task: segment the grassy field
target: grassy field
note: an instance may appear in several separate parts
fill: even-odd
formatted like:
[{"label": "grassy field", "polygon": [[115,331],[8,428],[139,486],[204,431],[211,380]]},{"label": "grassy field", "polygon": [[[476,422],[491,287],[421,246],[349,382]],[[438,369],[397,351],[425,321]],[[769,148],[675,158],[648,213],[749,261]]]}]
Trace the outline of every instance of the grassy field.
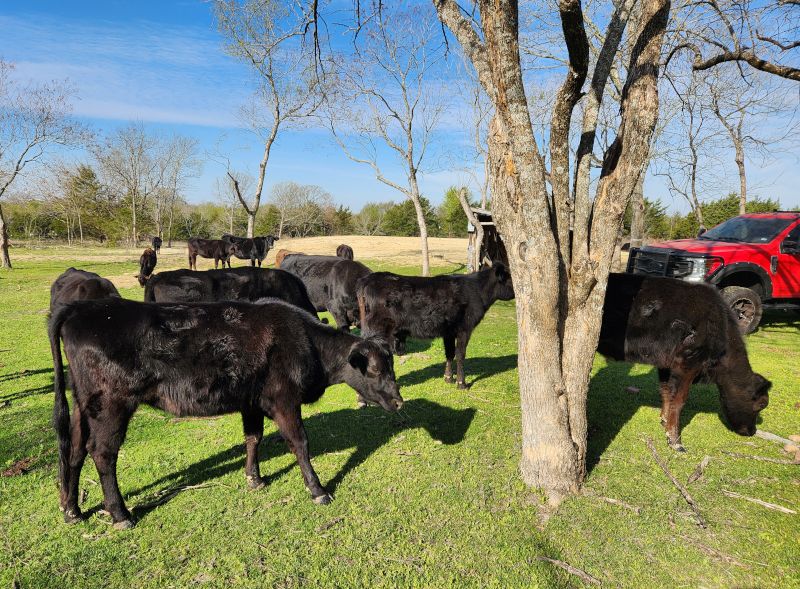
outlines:
[{"label": "grassy field", "polygon": [[[0,587],[580,587],[585,582],[539,557],[561,560],[586,572],[608,587],[800,587],[800,517],[724,494],[724,490],[800,511],[800,471],[774,442],[734,435],[721,423],[716,389],[695,385],[682,417],[685,455],[669,451],[659,424],[656,374],[651,367],[596,361],[590,392],[590,472],[582,495],[569,499],[545,522],[541,516],[541,496],[519,482],[520,424],[516,367],[516,323],[513,303],[496,303],[476,331],[467,353],[468,392],[444,383],[442,341],[410,342],[410,354],[395,361],[406,406],[402,416],[372,408],[356,410],[355,393],[345,385],[332,387],[319,402],[303,409],[314,465],[323,483],[334,493],[335,501],[325,508],[311,503],[294,458],[281,442],[264,442],[261,454],[262,473],[270,483],[261,491],[247,491],[243,473],[244,452],[239,416],[180,420],[144,407],[134,417],[120,455],[119,478],[122,491],[139,524],[132,531],[116,532],[100,510],[102,498],[93,463],[88,459],[80,482],[88,520],[69,527],[61,521],[56,485],[56,442],[50,423],[52,404],[52,366],[45,328],[50,282],[70,264],[113,278],[126,298],[141,299],[142,292],[132,279],[139,253],[115,249],[13,249],[15,270],[0,273],[0,470]],[[800,333],[796,316],[776,316],[748,340],[751,362],[774,383],[760,428],[784,436],[800,432]],[[653,460],[644,440],[651,436],[661,457],[683,484],[705,456],[710,458],[703,476],[687,486],[709,526],[699,527],[685,501]],[[365,262],[376,268],[414,274],[418,268],[376,258]],[[162,255],[161,268],[183,265],[183,249]],[[445,257],[435,260],[437,273],[458,268]]]}]

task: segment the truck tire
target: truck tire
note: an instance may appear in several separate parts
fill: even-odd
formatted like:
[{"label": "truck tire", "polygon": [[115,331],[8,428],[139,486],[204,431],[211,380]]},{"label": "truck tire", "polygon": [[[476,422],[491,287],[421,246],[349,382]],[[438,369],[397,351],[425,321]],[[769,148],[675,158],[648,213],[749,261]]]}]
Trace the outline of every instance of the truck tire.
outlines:
[{"label": "truck tire", "polygon": [[738,286],[730,286],[722,289],[721,292],[722,297],[733,313],[742,334],[748,334],[754,332],[757,328],[762,318],[763,308],[761,297],[758,293],[749,288]]}]

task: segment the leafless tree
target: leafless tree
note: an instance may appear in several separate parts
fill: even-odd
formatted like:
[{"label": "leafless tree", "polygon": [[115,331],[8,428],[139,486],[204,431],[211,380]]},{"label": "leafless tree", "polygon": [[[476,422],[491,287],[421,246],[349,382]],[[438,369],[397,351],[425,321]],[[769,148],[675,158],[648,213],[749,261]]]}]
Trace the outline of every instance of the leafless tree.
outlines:
[{"label": "leafless tree", "polygon": [[296,237],[304,237],[319,229],[324,223],[324,211],[326,207],[331,207],[333,202],[332,196],[320,187],[315,185],[302,185],[292,182],[282,182],[274,186],[270,199],[271,204],[275,206],[279,213],[278,238],[282,238],[285,231]]},{"label": "leafless tree", "polygon": [[231,169],[227,157],[227,174],[231,180],[238,199],[248,216],[247,237],[253,237],[255,218],[260,206],[270,152],[280,132],[301,124],[316,111],[322,100],[313,49],[306,46],[304,36],[313,18],[314,9],[306,7],[303,1],[281,2],[274,0],[214,0],[214,10],[219,30],[226,38],[226,51],[249,66],[257,81],[258,88],[250,104],[242,109],[241,118],[248,128],[263,141],[264,149],[257,173],[255,186],[250,196],[242,187],[240,177]]},{"label": "leafless tree", "polygon": [[790,0],[779,0],[775,2],[757,2],[750,0],[683,0],[678,6],[684,17],[683,26],[676,28],[679,35],[679,41],[670,53],[670,58],[680,50],[688,50],[693,57],[692,68],[696,71],[704,71],[723,63],[747,64],[754,69],[791,80],[800,81],[800,69],[797,65],[800,54],[800,3]]},{"label": "leafless tree", "polygon": [[[75,92],[67,82],[57,81],[41,84],[21,82],[12,77],[13,64],[0,59],[0,201],[12,184],[30,166],[42,162],[49,150],[56,146],[70,146],[86,141],[88,135],[87,130],[70,118],[71,108],[70,104]],[[11,268],[7,227],[0,202],[0,256],[3,268]]]},{"label": "leafless tree", "polygon": [[[444,109],[443,93],[434,83],[431,72],[443,62],[444,50],[440,33],[422,8],[398,9],[385,5],[364,24],[359,32],[353,57],[335,59],[335,94],[330,91],[327,112],[330,129],[336,141],[351,160],[370,166],[379,181],[401,193],[414,204],[420,235],[423,277],[429,275],[428,233],[422,204],[419,183],[433,139],[433,133]],[[387,157],[384,148],[388,148],[394,159],[402,164],[406,177],[405,181],[391,179],[385,171]]]},{"label": "leafless tree", "polygon": [[[176,135],[165,140],[161,149],[161,165],[164,169],[164,181],[154,193],[152,201],[153,207],[153,221],[155,225],[155,234],[159,237],[164,237],[165,222],[167,223],[168,247],[171,247],[172,237],[172,224],[176,205],[191,178],[198,177],[203,163],[198,159],[197,140],[185,136]],[[163,219],[166,213],[167,219]]]},{"label": "leafless tree", "polygon": [[769,119],[777,117],[795,109],[783,100],[788,90],[785,84],[775,84],[772,76],[763,75],[754,84],[752,80],[744,80],[735,71],[720,67],[705,79],[710,103],[708,107],[713,113],[726,133],[734,150],[734,161],[737,167],[739,179],[739,212],[743,215],[746,211],[747,193],[746,150],[764,155],[783,147],[785,139],[797,140],[798,125],[795,120],[784,121],[783,129],[778,132],[770,131]]},{"label": "leafless tree", "polygon": [[381,235],[383,231],[383,222],[387,211],[395,204],[391,202],[384,203],[367,203],[362,208],[353,218],[353,224],[359,234],[371,236],[372,235]]}]

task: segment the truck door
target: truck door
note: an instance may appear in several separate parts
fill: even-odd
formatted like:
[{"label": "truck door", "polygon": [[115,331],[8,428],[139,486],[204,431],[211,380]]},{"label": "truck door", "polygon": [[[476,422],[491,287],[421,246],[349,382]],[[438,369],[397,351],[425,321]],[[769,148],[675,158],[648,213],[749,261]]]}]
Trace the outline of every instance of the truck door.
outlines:
[{"label": "truck door", "polygon": [[[774,257],[777,261],[777,268],[772,274],[774,298],[800,298],[800,222],[798,222],[781,241],[778,250]],[[771,265],[771,270],[775,267],[773,261]]]}]

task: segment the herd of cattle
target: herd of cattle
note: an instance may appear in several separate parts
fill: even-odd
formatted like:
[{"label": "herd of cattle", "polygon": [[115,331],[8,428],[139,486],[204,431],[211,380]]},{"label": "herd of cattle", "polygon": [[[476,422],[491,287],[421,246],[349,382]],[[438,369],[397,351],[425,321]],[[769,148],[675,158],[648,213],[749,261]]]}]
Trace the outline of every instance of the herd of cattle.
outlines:
[{"label": "herd of cattle", "polygon": [[[220,240],[189,239],[189,265],[194,268],[197,254],[228,263],[231,255],[252,261],[250,267],[154,272],[160,239],[141,255],[139,281],[144,287],[144,303],[122,299],[112,282],[91,272],[70,268],[52,284],[49,334],[55,374],[54,424],[59,442],[60,505],[67,523],[83,519],[78,502],[78,480],[87,453],[93,456],[103,489],[105,507],[119,530],[134,526],[120,492],[116,474],[117,457],[133,413],[142,402],[180,416],[207,416],[239,412],[242,417],[246,449],[245,476],[251,489],[263,486],[257,457],[266,416],[274,421],[298,463],[305,483],[315,503],[328,504],[331,500],[311,465],[300,405],[318,400],[329,385],[345,382],[356,391],[359,406],[372,403],[393,412],[404,404],[394,375],[393,354],[404,354],[406,338],[443,338],[445,354],[444,380],[466,389],[464,360],[470,336],[494,301],[514,299],[511,275],[500,262],[474,273],[419,278],[374,271],[354,259],[352,247],[341,245],[333,257],[280,250],[275,258],[280,268],[259,268],[276,238],[244,239],[226,235]],[[751,370],[742,338],[732,315],[713,287],[674,280],[613,273],[609,279],[598,350],[610,358],[656,365],[662,401],[661,418],[670,446],[681,451],[679,416],[692,383],[702,377],[717,383],[727,423],[740,435],[753,435],[759,412],[767,405],[770,382]],[[69,368],[74,409],[69,414],[61,352],[62,341]],[[318,318],[317,311],[330,311],[337,328]],[[360,327],[360,336],[350,332],[352,326]]]}]

